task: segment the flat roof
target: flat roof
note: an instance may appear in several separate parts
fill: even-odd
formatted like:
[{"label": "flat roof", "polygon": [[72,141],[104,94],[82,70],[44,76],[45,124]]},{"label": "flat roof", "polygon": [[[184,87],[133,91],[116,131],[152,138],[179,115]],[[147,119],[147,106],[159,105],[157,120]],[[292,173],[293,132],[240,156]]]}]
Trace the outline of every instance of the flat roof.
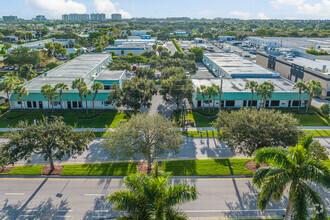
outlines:
[{"label": "flat roof", "polygon": [[198,68],[197,72],[195,74],[191,74],[191,78],[194,79],[212,79],[216,77],[206,68],[204,64],[197,62],[196,64]]},{"label": "flat roof", "polygon": [[99,74],[98,75],[95,79],[96,80],[117,80],[123,75],[125,71],[124,70],[118,71],[113,71],[106,69]]},{"label": "flat roof", "polygon": [[291,62],[301,66],[308,67],[312,69],[317,69],[321,71],[322,73],[323,67],[324,65],[328,66],[326,68],[329,70],[328,73],[324,73],[326,74],[330,74],[330,60],[321,60],[315,59],[317,60],[311,60],[306,58],[300,57],[295,57]]},{"label": "flat roof", "polygon": [[249,60],[243,58],[238,55],[231,53],[204,53],[204,56],[211,60],[213,62],[224,71],[230,75],[235,74],[266,74],[273,75],[276,73],[274,72],[269,70]]},{"label": "flat roof", "polygon": [[44,40],[31,42],[19,45],[17,46],[20,47],[44,47],[44,44],[50,42],[52,42],[52,39],[46,39]]},{"label": "flat roof", "polygon": [[103,62],[112,56],[109,54],[84,54],[68,62],[61,65],[54,69],[49,71],[44,74],[37,77],[32,80],[25,83],[25,87],[29,90],[40,90],[42,86],[46,84],[50,84],[51,86],[55,86],[56,84],[61,82],[66,83],[69,87],[73,81],[78,78],[84,78],[85,81],[88,87],[90,87],[93,81],[89,73]]},{"label": "flat roof", "polygon": [[[282,78],[265,78],[261,79],[255,78],[226,78],[224,79],[223,80],[223,92],[250,92],[250,90],[246,90],[245,88],[245,84],[251,80],[257,82],[258,84],[262,84],[264,82],[269,82],[273,84],[274,86],[274,91],[277,92],[298,92],[298,90],[294,90],[293,87],[293,83],[289,82],[289,81]],[[215,85],[219,85],[219,87],[221,83],[220,79],[192,79],[193,84],[196,88],[202,86],[200,85],[210,86]]]}]

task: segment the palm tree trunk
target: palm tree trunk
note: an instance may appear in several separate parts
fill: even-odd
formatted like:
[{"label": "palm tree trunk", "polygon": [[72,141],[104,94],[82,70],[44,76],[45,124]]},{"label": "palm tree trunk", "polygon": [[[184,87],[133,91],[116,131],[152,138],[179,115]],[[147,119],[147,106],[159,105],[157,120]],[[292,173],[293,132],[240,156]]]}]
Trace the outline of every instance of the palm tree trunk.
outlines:
[{"label": "palm tree trunk", "polygon": [[53,98],[51,98],[52,110],[52,114],[54,114],[54,105]]},{"label": "palm tree trunk", "polygon": [[251,106],[250,106],[252,109],[253,105],[253,99],[254,91],[253,90],[251,91],[252,95],[251,102]]},{"label": "palm tree trunk", "polygon": [[48,112],[50,108],[50,101],[48,97]]},{"label": "palm tree trunk", "polygon": [[209,96],[208,103],[208,111],[210,114],[210,106],[211,108],[210,104],[211,98]]},{"label": "palm tree trunk", "polygon": [[262,96],[260,99],[259,109],[261,109],[262,105]]},{"label": "palm tree trunk", "polygon": [[205,98],[203,96],[203,112],[205,108],[205,101],[204,103]]},{"label": "palm tree trunk", "polygon": [[62,90],[60,93],[60,102],[61,110],[63,110],[62,105]]},{"label": "palm tree trunk", "polygon": [[9,97],[9,92],[6,92],[7,96],[8,103],[9,107],[9,109],[11,109]]},{"label": "palm tree trunk", "polygon": [[307,114],[310,107],[313,95],[311,94],[309,98],[308,103],[306,107],[306,112],[305,113]]},{"label": "palm tree trunk", "polygon": [[[81,103],[82,105],[83,101],[82,97],[80,97],[81,99]],[[82,113],[83,111],[83,105],[82,107]]]},{"label": "palm tree trunk", "polygon": [[215,108],[215,95],[213,98],[213,112]]},{"label": "palm tree trunk", "polygon": [[86,110],[86,115],[88,115],[88,110],[87,101],[87,97],[85,96]]},{"label": "palm tree trunk", "polygon": [[23,107],[21,98],[20,97],[21,109],[22,112],[23,108]]},{"label": "palm tree trunk", "polygon": [[299,111],[301,104],[301,89],[299,92],[299,98],[298,111]]},{"label": "palm tree trunk", "polygon": [[99,91],[95,91],[95,94],[92,101],[93,107],[93,115],[95,111],[94,104],[95,99],[98,92]]},{"label": "palm tree trunk", "polygon": [[291,220],[291,217],[293,213],[293,203],[292,199],[289,199],[285,214],[285,220]]},{"label": "palm tree trunk", "polygon": [[152,161],[150,153],[148,155],[148,159],[147,157],[148,161],[148,169],[147,174],[150,174],[152,170]]}]

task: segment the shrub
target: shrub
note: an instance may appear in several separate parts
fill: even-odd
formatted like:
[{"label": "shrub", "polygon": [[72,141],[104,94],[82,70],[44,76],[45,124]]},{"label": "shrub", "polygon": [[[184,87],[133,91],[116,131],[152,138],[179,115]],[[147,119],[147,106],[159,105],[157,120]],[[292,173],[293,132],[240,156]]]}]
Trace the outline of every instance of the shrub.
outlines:
[{"label": "shrub", "polygon": [[320,107],[320,109],[323,115],[324,116],[328,118],[330,113],[330,107],[328,103],[324,104]]},{"label": "shrub", "polygon": [[325,51],[319,51],[315,50],[311,49],[313,50],[306,50],[306,53],[314,55],[328,55],[330,54]]},{"label": "shrub", "polygon": [[178,43],[176,39],[172,39],[172,41],[174,45],[179,53],[183,53],[183,51],[181,47]]}]

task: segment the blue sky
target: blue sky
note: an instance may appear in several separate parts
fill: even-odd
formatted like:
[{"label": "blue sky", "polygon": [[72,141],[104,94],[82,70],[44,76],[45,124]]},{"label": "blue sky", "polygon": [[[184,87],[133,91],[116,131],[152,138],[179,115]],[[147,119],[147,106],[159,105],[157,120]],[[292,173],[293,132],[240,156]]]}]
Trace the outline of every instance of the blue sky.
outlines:
[{"label": "blue sky", "polygon": [[31,18],[39,14],[45,15],[49,18],[60,18],[60,15],[66,13],[97,13],[95,12],[105,13],[109,16],[112,13],[118,12],[123,14],[126,18],[135,17],[178,17],[182,16],[196,18],[212,18],[216,17],[231,18],[253,19],[257,18],[262,19],[272,18],[287,19],[330,19],[330,0],[116,0],[23,0],[0,0],[0,16],[7,15],[16,15],[22,18]]}]

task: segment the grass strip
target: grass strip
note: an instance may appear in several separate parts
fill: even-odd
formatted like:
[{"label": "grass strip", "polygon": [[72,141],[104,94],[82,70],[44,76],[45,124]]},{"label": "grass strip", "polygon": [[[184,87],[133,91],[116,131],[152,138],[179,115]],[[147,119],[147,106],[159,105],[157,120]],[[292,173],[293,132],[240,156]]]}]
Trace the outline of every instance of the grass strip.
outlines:
[{"label": "grass strip", "polygon": [[167,172],[171,172],[175,176],[179,176],[210,175],[220,176],[231,175],[251,175],[254,173],[245,168],[245,163],[252,159],[206,159],[204,160],[193,160],[171,161],[162,161],[162,170]]},{"label": "grass strip", "polygon": [[110,163],[106,164],[94,164],[72,165],[64,165],[63,168],[61,176],[128,176],[126,175],[137,173],[137,168],[136,163]]},{"label": "grass strip", "polygon": [[42,165],[40,166],[20,166],[16,167],[12,170],[7,173],[0,173],[0,175],[42,175],[42,169],[44,166]]},{"label": "grass strip", "polygon": [[305,133],[312,133],[314,137],[330,137],[330,130],[304,130]]}]

